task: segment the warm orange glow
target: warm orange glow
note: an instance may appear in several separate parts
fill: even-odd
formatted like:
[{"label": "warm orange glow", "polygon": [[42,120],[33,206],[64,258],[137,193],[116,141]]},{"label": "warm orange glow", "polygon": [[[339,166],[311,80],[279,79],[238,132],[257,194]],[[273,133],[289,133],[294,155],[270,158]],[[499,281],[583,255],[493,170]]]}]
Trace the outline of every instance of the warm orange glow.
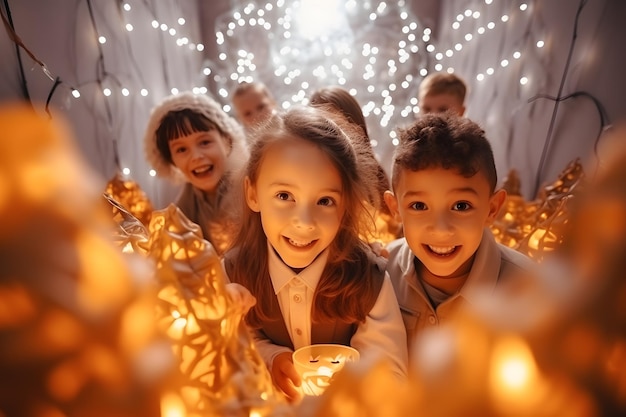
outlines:
[{"label": "warm orange glow", "polygon": [[149,225],[151,214],[153,209],[150,200],[141,188],[138,183],[126,178],[119,172],[110,179],[106,186],[105,192],[125,208],[144,225]]},{"label": "warm orange glow", "polygon": [[518,409],[522,411],[526,407],[535,407],[543,394],[543,383],[535,360],[532,351],[525,341],[520,336],[505,336],[496,342],[490,360],[489,383],[491,395],[495,406],[499,409],[504,410]]},{"label": "warm orange glow", "polygon": [[571,196],[585,177],[579,160],[574,160],[565,169],[557,180],[540,191],[536,199],[532,201],[526,201],[519,193],[519,179],[514,171],[510,174],[512,182],[507,181],[503,187],[508,191],[506,200],[491,227],[495,238],[500,243],[527,255],[538,262],[542,262],[546,254],[555,250],[562,244],[569,217]]},{"label": "warm orange glow", "polygon": [[163,396],[162,407],[163,417],[218,415],[232,415],[240,411],[248,415],[253,411],[270,410],[284,402],[284,398],[277,396],[268,371],[254,347],[250,334],[242,320],[243,315],[228,296],[219,256],[209,242],[203,239],[200,228],[184,216],[178,207],[171,205],[165,210],[158,210],[153,213],[149,228],[150,234],[148,255],[154,260],[157,268],[157,321],[169,339],[176,364],[177,375],[167,387],[170,393]]},{"label": "warm orange glow", "polygon": [[494,349],[491,362],[491,378],[492,390],[498,395],[507,395],[511,393],[520,393],[530,389],[532,384],[537,376],[537,371],[535,362],[531,350],[523,340],[512,337],[508,337],[498,342]]},{"label": "warm orange glow", "polygon": [[161,401],[161,417],[186,417],[187,414],[184,402],[181,397],[173,392],[168,392],[162,396]]}]

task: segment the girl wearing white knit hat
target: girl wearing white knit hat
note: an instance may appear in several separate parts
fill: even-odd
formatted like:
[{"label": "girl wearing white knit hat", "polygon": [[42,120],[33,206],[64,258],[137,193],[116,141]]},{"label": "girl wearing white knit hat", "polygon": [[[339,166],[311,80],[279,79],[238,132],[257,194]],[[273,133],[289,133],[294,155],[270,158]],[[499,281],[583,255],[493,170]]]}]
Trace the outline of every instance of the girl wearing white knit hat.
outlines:
[{"label": "girl wearing white knit hat", "polygon": [[147,158],[159,176],[165,177],[175,182],[185,181],[185,185],[175,203],[188,218],[200,226],[205,239],[209,241],[220,255],[229,245],[236,225],[238,205],[234,202],[238,187],[233,183],[238,180],[238,173],[248,159],[248,152],[243,129],[236,121],[225,113],[217,102],[207,96],[184,92],[166,98],[152,109],[144,140]]}]

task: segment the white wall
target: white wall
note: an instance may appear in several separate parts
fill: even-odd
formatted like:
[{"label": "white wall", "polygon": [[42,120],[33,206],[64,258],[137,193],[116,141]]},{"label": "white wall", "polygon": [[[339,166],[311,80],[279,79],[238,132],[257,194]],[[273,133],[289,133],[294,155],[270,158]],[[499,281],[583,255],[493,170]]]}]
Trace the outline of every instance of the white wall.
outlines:
[{"label": "white wall", "polygon": [[[445,68],[452,66],[470,85],[467,116],[483,125],[493,145],[500,178],[504,179],[512,167],[519,171],[525,197],[531,199],[543,184],[553,182],[570,161],[581,158],[589,175],[593,173],[595,163],[594,147],[601,124],[598,111],[592,99],[582,96],[560,102],[544,99],[528,102],[533,96],[542,95],[557,97],[563,78],[579,6],[584,3],[578,18],[577,34],[568,70],[563,82],[561,97],[577,92],[586,92],[596,98],[606,110],[609,121],[618,122],[626,117],[626,58],[620,45],[626,37],[626,2],[614,0],[493,1],[489,6],[484,0],[444,1],[437,49],[444,51],[459,42],[463,45],[462,50],[442,62]],[[479,18],[463,17],[457,30],[451,26],[465,10],[480,11]],[[496,23],[495,28],[478,36],[477,29],[491,21]],[[547,139],[552,143],[546,147],[543,170],[539,168]],[[514,50],[521,53],[521,59],[510,58]],[[507,68],[500,65],[503,59],[510,60]],[[463,39],[470,32],[474,38],[468,42]],[[475,77],[481,73],[486,76],[482,82]],[[528,84],[520,84],[521,77],[527,77]],[[526,3],[529,9],[522,11],[519,6]],[[486,75],[489,67],[494,69],[493,75]],[[554,115],[552,134],[547,138]],[[537,41],[545,41],[542,48],[537,47]],[[508,22],[502,22],[502,15],[509,16]]]},{"label": "white wall", "polygon": [[[211,77],[201,75],[203,62],[217,62],[213,19],[224,14],[228,7],[227,1],[189,0],[129,0],[131,11],[123,11],[121,2],[94,0],[22,0],[9,2],[15,30],[23,42],[38,59],[45,63],[54,78],[58,76],[62,82],[51,97],[51,114],[66,114],[75,130],[77,141],[88,162],[107,180],[116,172],[114,149],[118,149],[121,167],[131,168],[130,177],[139,182],[157,208],[165,207],[174,197],[179,189],[165,181],[148,175],[149,167],[144,157],[142,140],[150,109],[176,86],[181,90],[203,85],[216,86]],[[569,161],[577,157],[589,162],[600,124],[597,111],[591,99],[581,97],[560,103],[555,119],[551,146],[547,150],[544,168],[538,176],[538,168],[555,106],[554,102],[541,99],[530,105],[528,99],[538,94],[557,95],[567,58],[579,0],[494,0],[488,5],[485,0],[443,0],[439,9],[431,6],[423,21],[430,22],[440,16],[430,42],[436,47],[436,52],[418,62],[427,62],[432,71],[438,62],[444,70],[451,67],[469,82],[468,116],[483,125],[492,141],[501,180],[512,167],[519,171],[525,196],[533,199],[537,183],[552,182]],[[587,0],[579,18],[578,33],[562,95],[585,90],[605,106],[609,121],[623,120],[626,113],[626,63],[621,44],[626,37],[626,2],[618,0]],[[19,66],[14,45],[3,30],[0,39],[0,101],[22,98]],[[24,51],[20,50],[28,92],[37,109],[46,117],[43,105],[54,83]],[[379,141],[376,151],[385,167],[390,166],[393,145],[387,135],[395,126],[382,128],[369,125]],[[207,44],[205,52],[175,45],[180,35],[187,36],[190,42]],[[98,33],[107,36],[107,42],[101,46],[102,60],[88,7],[92,6]],[[155,19],[177,29],[176,37],[153,28],[150,23]],[[481,14],[477,17],[464,17],[456,31],[451,25],[467,9]],[[479,36],[478,29],[491,21],[496,23],[495,28]],[[103,97],[98,80],[113,90],[111,97]],[[475,77],[491,67],[495,71],[480,82]],[[70,95],[70,86],[80,89],[81,97],[77,100]],[[416,62],[413,92],[421,78]],[[245,1],[232,0],[233,8],[243,8]],[[126,85],[131,94],[125,98],[120,91]],[[142,87],[150,91],[147,97],[137,94]],[[516,50],[523,56],[516,61],[510,55]],[[399,109],[407,104],[398,98],[394,102]],[[506,68],[499,65],[504,57],[511,61]],[[176,23],[179,16],[187,18],[184,26]],[[135,29],[130,33],[123,27],[130,22]],[[529,80],[525,86],[518,82],[523,75]],[[528,3],[528,11],[518,9],[521,3]],[[470,42],[463,40],[468,32],[474,37]],[[546,42],[543,48],[535,47],[538,40]],[[454,49],[455,43],[464,45],[460,52]],[[434,59],[437,52],[444,53],[442,60]],[[454,51],[452,58],[444,55],[448,49]],[[510,16],[507,22],[500,21],[503,14]],[[422,25],[415,32],[421,38]],[[415,13],[425,11],[413,6]],[[0,7],[6,16],[3,2]]]},{"label": "white wall", "polygon": [[[51,97],[50,108],[53,117],[62,114],[68,118],[74,129],[77,141],[87,161],[106,181],[114,175],[118,168],[115,163],[115,149],[117,149],[121,168],[128,167],[131,171],[130,178],[138,182],[158,209],[174,199],[178,188],[165,181],[148,175],[149,167],[145,161],[142,140],[150,109],[175,87],[181,90],[204,84],[200,70],[204,53],[176,44],[176,39],[184,35],[192,42],[201,43],[196,0],[178,1],[166,0],[128,1],[132,8],[128,11],[122,9],[122,3],[115,1],[21,0],[8,3],[16,33],[35,57],[46,65],[53,79],[59,78],[61,82]],[[0,67],[0,100],[5,101],[23,99],[22,84],[15,47],[3,30],[0,36],[0,49],[3,58]],[[36,109],[45,117],[45,103],[54,83],[24,50],[20,50],[28,94]],[[153,19],[177,30],[175,37],[151,26]],[[71,94],[71,88],[79,89],[81,96],[77,100]],[[113,93],[106,98],[101,91],[108,86]],[[99,34],[106,37],[106,43],[100,45],[97,41]],[[95,29],[90,17],[89,4],[91,4],[95,23]],[[177,21],[179,16],[187,20],[182,27]],[[120,90],[126,86],[130,95],[124,96]],[[139,93],[143,87],[149,91],[145,97]],[[124,27],[131,23],[134,29],[130,32]]]}]

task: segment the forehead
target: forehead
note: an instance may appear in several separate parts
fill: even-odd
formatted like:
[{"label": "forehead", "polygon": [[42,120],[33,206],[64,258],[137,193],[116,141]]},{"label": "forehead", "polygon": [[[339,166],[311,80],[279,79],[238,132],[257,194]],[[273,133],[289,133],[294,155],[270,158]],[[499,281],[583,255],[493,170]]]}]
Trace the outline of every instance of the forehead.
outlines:
[{"label": "forehead", "polygon": [[234,101],[249,101],[253,100],[260,101],[268,97],[262,89],[258,88],[251,88],[239,93],[239,94],[234,97]]},{"label": "forehead", "polygon": [[423,106],[426,102],[431,105],[438,104],[448,104],[455,105],[460,103],[461,101],[459,97],[452,93],[445,92],[441,93],[432,93],[424,95],[420,95],[420,102],[419,104]]},{"label": "forehead", "polygon": [[309,141],[299,138],[293,137],[280,140],[266,148],[259,169],[259,179],[263,178],[267,179],[277,177],[293,182],[316,183],[321,182],[341,182],[339,171],[329,156],[320,147]]},{"label": "forehead", "polygon": [[399,170],[398,180],[395,188],[395,192],[401,199],[404,195],[416,193],[426,195],[443,195],[456,194],[474,191],[478,196],[483,196],[487,198],[491,195],[489,182],[485,175],[481,171],[470,177],[466,177],[460,174],[458,170],[454,169],[434,168],[429,168],[416,171],[405,169]]}]

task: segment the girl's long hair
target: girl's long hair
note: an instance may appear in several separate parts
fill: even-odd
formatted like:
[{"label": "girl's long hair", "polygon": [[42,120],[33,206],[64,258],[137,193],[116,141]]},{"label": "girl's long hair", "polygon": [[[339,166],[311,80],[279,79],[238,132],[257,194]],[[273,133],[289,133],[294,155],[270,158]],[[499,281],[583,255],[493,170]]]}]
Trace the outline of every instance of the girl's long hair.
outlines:
[{"label": "girl's long hair", "polygon": [[[278,114],[256,130],[252,139],[251,153],[245,173],[252,185],[256,184],[266,151],[274,144],[281,141],[299,138],[313,143],[326,153],[342,178],[344,212],[339,231],[329,247],[329,258],[315,292],[313,303],[312,318],[314,322],[325,322],[338,319],[351,323],[364,321],[369,311],[365,311],[366,301],[377,297],[371,248],[358,237],[367,234],[373,228],[373,220],[368,210],[367,202],[376,186],[376,171],[373,160],[368,157],[368,150],[349,138],[351,134],[359,134],[355,126],[337,115],[318,108],[306,107],[293,107],[285,113]],[[246,319],[251,326],[257,327],[269,318],[269,309],[275,296],[268,268],[268,244],[262,226],[260,213],[252,211],[242,198],[243,210],[240,229],[233,243],[234,254],[229,274],[231,281],[240,283],[250,290],[257,299],[257,303],[249,312]]]},{"label": "girl's long hair", "polygon": [[370,157],[376,160],[376,175],[377,173],[376,193],[371,200],[372,204],[382,212],[390,215],[391,213],[385,203],[383,196],[385,192],[391,188],[391,184],[387,173],[377,160],[371,145],[364,114],[358,101],[351,95],[349,91],[339,86],[329,86],[316,90],[310,98],[310,105],[318,107],[322,107],[338,111],[351,122],[359,126],[362,131],[362,135],[351,138],[362,143],[367,150]]}]

